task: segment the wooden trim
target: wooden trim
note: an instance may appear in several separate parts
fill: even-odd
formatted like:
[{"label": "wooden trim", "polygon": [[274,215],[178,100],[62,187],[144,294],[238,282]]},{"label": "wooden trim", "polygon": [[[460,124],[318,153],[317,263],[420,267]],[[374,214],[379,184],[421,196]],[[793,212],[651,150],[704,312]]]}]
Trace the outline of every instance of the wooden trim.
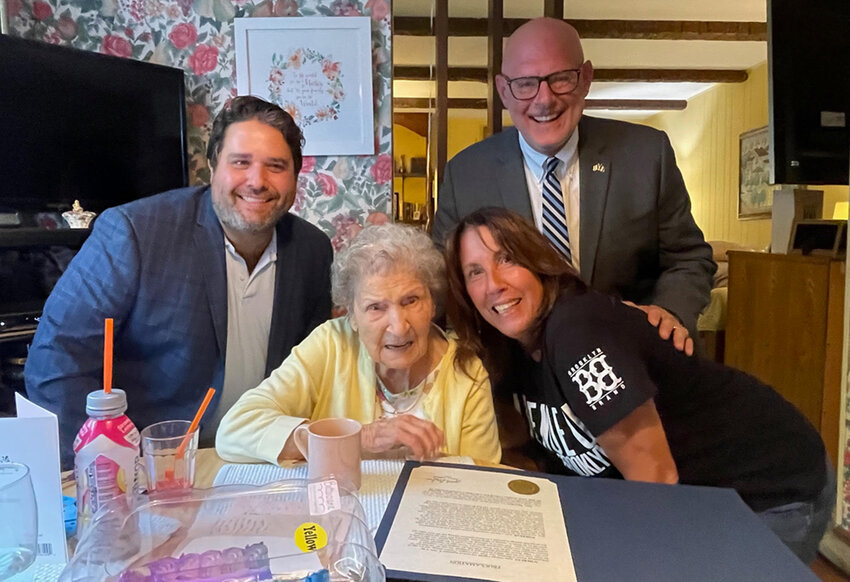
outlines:
[{"label": "wooden trim", "polygon": [[543,14],[544,16],[558,19],[564,19],[564,0],[544,0],[544,9]]},{"label": "wooden trim", "polygon": [[[748,80],[748,73],[744,70],[686,69],[594,69],[594,81],[619,82],[681,82],[704,83],[740,83]],[[459,81],[489,82],[492,76],[488,74],[488,69],[484,67],[466,67],[450,67],[448,71],[448,81]],[[426,81],[431,79],[432,71],[429,66],[395,66],[393,70],[393,78],[407,80]]]},{"label": "wooden trim", "polygon": [[[432,134],[428,142],[435,145],[432,163],[434,169],[433,176],[437,184],[441,184],[445,165],[447,160],[448,110],[448,37],[449,31],[448,0],[436,0],[434,27],[436,39],[436,73],[437,81],[435,121],[432,125]],[[435,193],[431,191],[429,195],[429,202],[435,199]],[[431,208],[433,204],[429,203],[427,207]],[[429,184],[429,190],[433,190]]]},{"label": "wooden trim", "polygon": [[485,73],[488,86],[487,113],[487,127],[490,135],[502,131],[502,112],[503,106],[500,98],[495,80],[496,76],[501,70],[503,51],[502,33],[503,21],[503,0],[489,0],[488,39],[488,65]]},{"label": "wooden trim", "polygon": [[[629,99],[604,100],[599,99],[587,99],[584,109],[644,110],[684,110],[687,106],[687,100],[663,100]],[[424,109],[431,110],[435,109],[435,101],[430,98],[393,98],[393,110],[412,109]],[[448,98],[447,103],[448,109],[472,109],[487,110],[487,99],[465,98]]]},{"label": "wooden trim", "polygon": [[587,99],[585,109],[636,110],[655,110],[676,111],[685,110],[687,106],[687,100],[671,100],[629,99]]},{"label": "wooden trim", "polygon": [[[767,22],[692,21],[614,20],[589,20],[567,19],[577,30],[582,39],[601,38],[629,39],[673,40],[763,41],[767,40]],[[419,36],[429,36],[433,35],[430,17],[395,17],[393,21],[394,35]],[[449,18],[449,36],[475,36],[486,37],[488,33],[488,22],[486,18]],[[528,20],[524,19],[504,19],[503,36],[508,36]]]},{"label": "wooden trim", "polygon": [[824,441],[826,449],[834,467],[840,467],[839,451],[842,449],[840,440],[841,392],[841,376],[842,356],[844,352],[843,323],[845,281],[845,263],[842,259],[830,262],[829,271],[826,338],[825,350],[823,397],[821,412],[820,434]]},{"label": "wooden trim", "polygon": [[673,40],[751,41],[767,41],[767,22],[726,22],[704,21],[642,21],[620,20],[570,20],[569,22],[577,29],[581,38]]},{"label": "wooden trim", "polygon": [[[406,109],[418,109],[435,110],[436,104],[434,98],[393,98],[393,110]],[[448,109],[477,109],[486,110],[487,106],[487,99],[457,98],[451,98],[447,100]]]},{"label": "wooden trim", "polygon": [[746,70],[687,69],[594,69],[594,81],[623,82],[683,82],[706,83],[743,83],[749,78]]}]

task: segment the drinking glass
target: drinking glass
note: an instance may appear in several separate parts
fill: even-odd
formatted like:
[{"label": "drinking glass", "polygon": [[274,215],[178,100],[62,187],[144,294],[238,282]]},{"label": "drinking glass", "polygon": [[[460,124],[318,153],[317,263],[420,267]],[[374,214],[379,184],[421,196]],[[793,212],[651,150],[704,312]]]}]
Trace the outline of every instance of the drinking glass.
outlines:
[{"label": "drinking glass", "polygon": [[36,555],[37,533],[37,507],[28,465],[17,463],[1,463],[0,468],[0,528],[0,580],[4,580],[23,571],[33,563]]},{"label": "drinking glass", "polygon": [[195,457],[198,446],[198,429],[194,431],[189,441],[182,459],[176,459],[176,453],[191,424],[188,420],[171,420],[157,423],[146,427],[141,433],[141,442],[147,477],[148,492],[181,492],[190,491],[194,485]]}]

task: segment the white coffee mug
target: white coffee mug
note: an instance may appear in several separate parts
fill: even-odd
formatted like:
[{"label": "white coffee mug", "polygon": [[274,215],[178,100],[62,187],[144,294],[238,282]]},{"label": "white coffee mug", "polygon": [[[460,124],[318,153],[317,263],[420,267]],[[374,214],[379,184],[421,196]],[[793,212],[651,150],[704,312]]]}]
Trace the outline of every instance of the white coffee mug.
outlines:
[{"label": "white coffee mug", "polygon": [[361,484],[361,444],[360,440],[361,424],[355,420],[344,418],[326,418],[298,426],[293,433],[293,441],[308,463],[308,479],[318,479],[332,476],[342,483],[346,483],[359,490]]}]

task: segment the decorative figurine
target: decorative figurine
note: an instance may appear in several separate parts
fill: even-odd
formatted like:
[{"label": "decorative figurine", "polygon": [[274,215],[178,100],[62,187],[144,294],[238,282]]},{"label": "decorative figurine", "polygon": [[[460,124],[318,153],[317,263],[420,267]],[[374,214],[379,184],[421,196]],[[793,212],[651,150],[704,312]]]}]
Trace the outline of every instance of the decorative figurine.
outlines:
[{"label": "decorative figurine", "polygon": [[75,200],[71,210],[62,213],[62,216],[71,229],[87,229],[93,219],[97,214],[93,212],[84,210],[80,204],[79,200]]}]

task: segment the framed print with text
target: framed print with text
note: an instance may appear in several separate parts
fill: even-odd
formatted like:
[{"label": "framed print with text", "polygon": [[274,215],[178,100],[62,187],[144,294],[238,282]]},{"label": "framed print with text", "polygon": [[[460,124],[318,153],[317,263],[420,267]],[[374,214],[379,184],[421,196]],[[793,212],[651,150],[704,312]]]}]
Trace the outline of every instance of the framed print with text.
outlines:
[{"label": "framed print with text", "polygon": [[292,115],[305,137],[304,156],[375,154],[375,143],[373,117],[373,104],[370,17],[279,17],[275,18],[235,18],[235,42],[237,89],[240,95],[251,94],[279,105]]}]

